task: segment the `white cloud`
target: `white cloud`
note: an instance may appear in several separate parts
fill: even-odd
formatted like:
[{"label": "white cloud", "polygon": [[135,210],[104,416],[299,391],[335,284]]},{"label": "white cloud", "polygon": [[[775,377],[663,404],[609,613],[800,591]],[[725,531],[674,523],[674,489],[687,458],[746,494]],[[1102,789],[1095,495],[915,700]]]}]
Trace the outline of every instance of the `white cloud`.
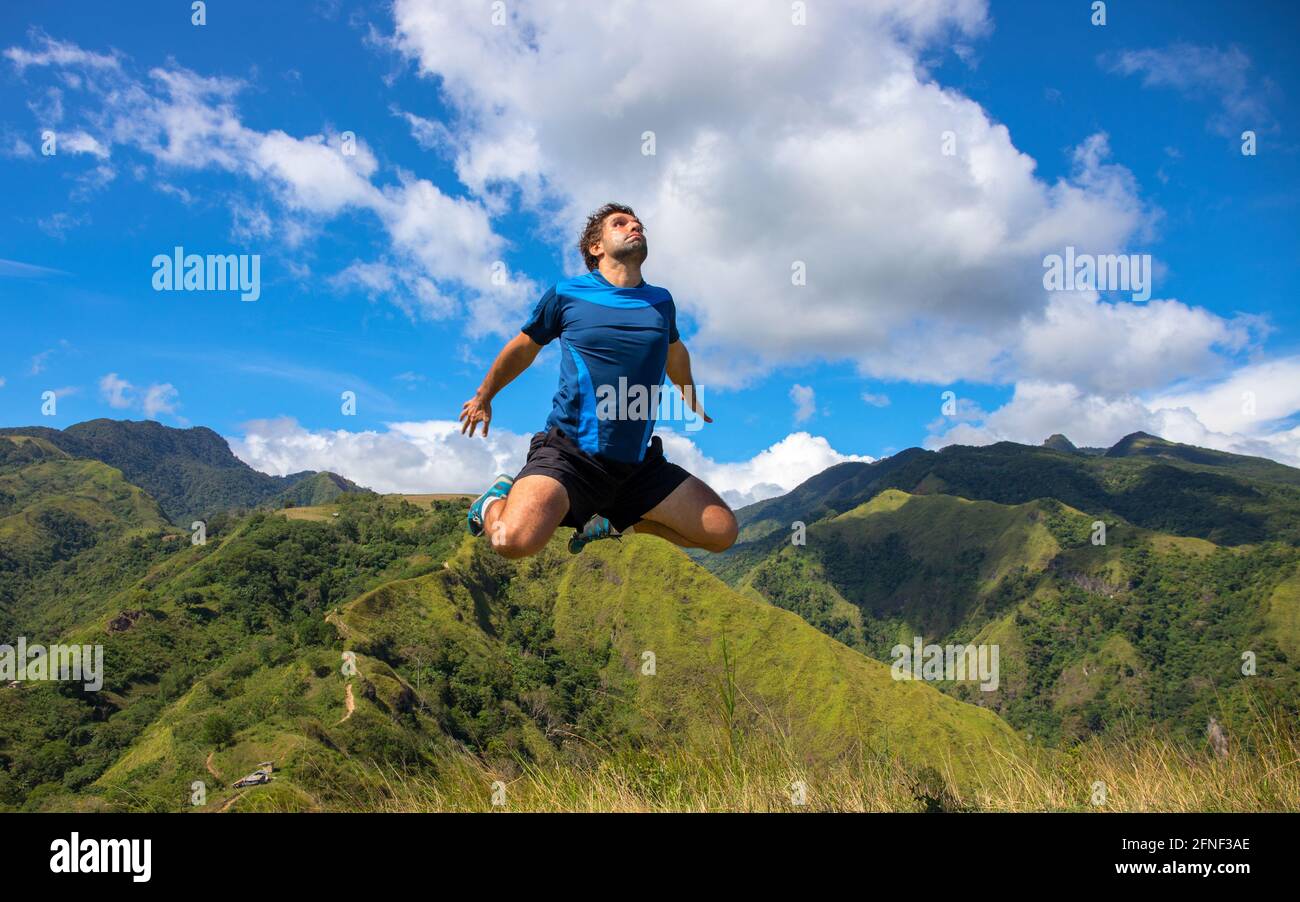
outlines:
[{"label": "white cloud", "polygon": [[[488,438],[463,436],[458,421],[389,422],[383,430],[309,430],[290,417],[246,422],[243,436],[227,438],[236,455],[259,471],[282,475],[308,469],[332,471],[379,492],[431,493],[436,492],[481,492],[498,473],[514,474],[523,467],[531,435],[493,428]],[[686,435],[660,429],[666,456],[711,485],[731,504],[736,507],[789,491],[802,481],[836,463],[849,460],[872,461],[870,457],[840,454],[822,437],[797,431],[746,461],[718,462],[702,454]]]},{"label": "white cloud", "polygon": [[861,393],[861,400],[868,405],[876,407],[885,407],[890,405],[890,399],[886,394],[880,393],[864,392]]},{"label": "white cloud", "polygon": [[1229,366],[1229,358],[1220,352],[1237,353],[1249,347],[1253,332],[1263,331],[1263,323],[1256,318],[1243,317],[1227,320],[1202,308],[1190,307],[1176,300],[1106,303],[1086,294],[1054,293],[1042,313],[1025,319],[1018,341],[1017,368],[1022,378],[1073,383],[1086,390],[1112,394],[1144,391],[1167,384],[1171,380],[1221,371]]},{"label": "white cloud", "polygon": [[1178,392],[1144,397],[1134,394],[1111,396],[1089,393],[1072,384],[1035,381],[1017,382],[1012,399],[992,412],[977,411],[975,416],[932,422],[925,447],[937,448],[952,444],[982,445],[1004,440],[1037,445],[1052,433],[1062,432],[1078,446],[1108,447],[1131,432],[1144,431],[1173,441],[1237,453],[1267,457],[1300,467],[1300,428],[1293,427],[1287,419],[1300,407],[1300,356],[1246,366],[1214,383],[1189,386]]},{"label": "white cloud", "polygon": [[57,41],[38,31],[33,31],[30,35],[32,42],[37,49],[30,50],[17,47],[7,48],[3,55],[10,60],[22,74],[30,66],[42,67],[49,66],[72,66],[93,69],[118,69],[119,63],[116,52],[108,54],[102,54],[84,50],[72,43]]},{"label": "white cloud", "polygon": [[37,225],[42,231],[54,238],[62,240],[71,229],[87,223],[91,220],[88,215],[74,215],[64,211],[58,211],[47,216],[38,218]]},{"label": "white cloud", "polygon": [[1191,96],[1209,96],[1217,100],[1221,108],[1210,120],[1211,130],[1235,139],[1243,129],[1266,129],[1275,125],[1266,100],[1272,86],[1265,80],[1256,82],[1251,77],[1252,60],[1236,45],[1226,49],[1180,42],[1164,48],[1130,50],[1102,55],[1098,60],[1106,70],[1123,75],[1140,75],[1144,87],[1169,88]]},{"label": "white cloud", "polygon": [[[1195,386],[1183,405],[1167,385],[1178,380],[1225,378],[1266,332],[1266,323],[1250,317],[1225,317],[1172,298],[1140,305],[1042,291],[1042,257],[1073,245],[1082,253],[1141,251],[1159,222],[1130,171],[1112,160],[1105,133],[1090,134],[1070,152],[1068,175],[1045,181],[1003,125],[972,99],[931,79],[928,60],[952,48],[971,61],[970,43],[992,27],[984,0],[881,0],[852,9],[811,9],[806,26],[791,25],[789,5],[773,2],[739,14],[730,0],[598,6],[566,0],[509,6],[505,26],[497,26],[481,3],[395,0],[390,45],[442,92],[445,124],[390,106],[420,145],[450,159],[469,196],[455,196],[400,168],[387,172],[365,141],[348,157],[333,132],[297,136],[245,125],[237,105],[247,86],[236,78],[206,77],[170,63],[135,77],[117,52],[97,53],[38,34],[4,54],[23,79],[58,73],[61,111],[85,152],[100,161],[122,149],[141,154],[168,178],[201,168],[228,172],[242,181],[232,232],[244,240],[301,244],[345,212],[373,217],[388,241],[371,261],[356,260],[330,283],[390,301],[415,320],[464,316],[467,335],[512,334],[540,289],[520,273],[496,285],[493,277],[509,246],[491,225],[499,214],[537,213],[543,238],[561,251],[570,275],[580,270],[573,239],[590,208],[615,198],[632,204],[651,229],[647,278],[675,292],[700,381],[721,387],[743,384],[785,364],[851,360],[865,377],[949,384],[962,380],[1015,384],[1014,400],[992,414],[964,405],[960,420],[937,426],[932,441],[1015,435],[1035,442],[1057,430],[1084,444],[1134,423],[1285,450],[1291,441],[1280,427],[1233,426],[1227,403]],[[1182,48],[1119,55],[1108,66],[1178,90],[1218,92],[1226,116],[1262,112],[1241,52]],[[55,212],[37,223],[58,238],[84,218]],[[1270,387],[1269,411],[1282,410],[1290,394]],[[793,262],[806,265],[807,285],[791,285]],[[38,103],[53,110],[49,85],[34,85]],[[815,385],[805,405],[795,398],[799,419],[813,415]],[[655,155],[641,153],[646,131],[655,133]],[[5,135],[9,155],[32,150]],[[946,132],[954,137],[954,154],[943,153]]]},{"label": "white cloud", "polygon": [[31,145],[21,137],[6,131],[0,141],[0,156],[17,159],[34,159],[36,155]]},{"label": "white cloud", "polygon": [[65,271],[48,267],[0,258],[0,277],[35,279],[46,278],[52,276],[65,276],[69,274]]},{"label": "white cloud", "polygon": [[235,199],[229,204],[232,218],[231,235],[234,240],[246,245],[256,240],[267,238],[273,233],[273,224],[270,217],[261,206],[247,203],[240,199]]},{"label": "white cloud", "polygon": [[64,113],[62,103],[62,91],[56,87],[49,87],[41,99],[29,101],[28,106],[36,118],[43,126],[50,127],[57,125],[62,120]]},{"label": "white cloud", "polygon": [[30,375],[38,375],[46,369],[49,358],[53,355],[61,351],[70,351],[72,347],[70,343],[65,339],[60,339],[57,343],[56,347],[49,348],[32,356],[31,363],[29,371]]},{"label": "white cloud", "polygon": [[133,386],[127,381],[121,378],[115,373],[108,373],[101,378],[99,385],[102,397],[112,408],[123,409],[132,405]]},{"label": "white cloud", "polygon": [[406,121],[409,127],[413,138],[422,149],[429,150],[442,150],[451,146],[454,140],[451,131],[442,123],[419,116],[393,106],[389,108],[393,115]]},{"label": "white cloud", "polygon": [[373,300],[383,296],[413,318],[443,319],[454,315],[459,310],[455,300],[440,293],[434,282],[415,271],[388,263],[355,261],[344,270],[331,278],[331,283],[340,288],[357,288]]},{"label": "white cloud", "polygon": [[149,418],[155,418],[162,413],[172,414],[176,413],[178,392],[170,383],[152,384],[145,391],[141,404],[144,414]]},{"label": "white cloud", "polygon": [[109,158],[110,153],[107,147],[93,136],[83,131],[76,131],[64,136],[59,136],[58,149],[77,154],[88,154],[101,159]]},{"label": "white cloud", "polygon": [[1293,356],[1244,366],[1216,384],[1175,387],[1154,397],[1150,403],[1157,408],[1189,408],[1208,429],[1218,432],[1258,434],[1262,426],[1289,416],[1300,409],[1300,356]]},{"label": "white cloud", "polygon": [[790,388],[789,396],[795,406],[794,418],[796,423],[801,423],[811,418],[816,412],[815,392],[813,388],[796,383]]},{"label": "white cloud", "polygon": [[661,437],[666,457],[713,487],[734,509],[788,492],[800,483],[833,465],[847,461],[870,462],[875,459],[864,455],[843,454],[835,450],[825,438],[802,431],[790,434],[748,460],[732,462],[720,462],[703,454],[685,433],[656,429]]},{"label": "white cloud", "polygon": [[[111,58],[34,34],[37,49],[9,48],[5,54],[23,73],[29,66],[57,67],[68,76],[65,111],[83,122],[60,143],[75,152],[107,158],[118,145],[146,154],[168,178],[191,170],[216,169],[239,176],[273,202],[273,216],[260,201],[232,203],[233,235],[246,241],[276,239],[292,249],[314,235],[323,223],[347,211],[366,211],[376,218],[389,238],[389,249],[375,265],[389,269],[396,304],[413,317],[441,318],[463,308],[467,314],[466,332],[472,336],[513,330],[540,291],[529,278],[497,268],[507,244],[491,227],[492,206],[474,198],[448,196],[430,181],[397,169],[394,182],[380,183],[378,158],[362,139],[349,143],[347,153],[340,135],[332,133],[296,137],[279,130],[257,131],[242,122],[235,102],[246,85],[237,79],[204,76],[174,65],[150,69],[147,81],[129,75],[115,53]],[[78,221],[57,213],[38,224],[58,237]],[[82,191],[107,184],[109,170],[103,168],[84,177]]]},{"label": "white cloud", "polygon": [[173,196],[180,200],[184,205],[189,206],[194,202],[195,198],[188,190],[165,182],[160,182],[155,186],[161,193]]},{"label": "white cloud", "polygon": [[992,412],[983,411],[975,405],[963,409],[959,403],[959,416],[944,418],[930,425],[932,434],[925,442],[925,447],[936,448],[952,444],[982,445],[1004,440],[1037,445],[1053,432],[1063,432],[1078,446],[1108,446],[1126,434],[1140,430],[1151,431],[1151,412],[1135,396],[1115,400],[1085,393],[1072,384],[1026,381],[1016,384],[1012,400]]},{"label": "white cloud", "polygon": [[105,188],[116,178],[117,172],[114,167],[100,164],[76,176],[76,188],[71,192],[70,196],[73,200],[84,201],[96,192]]},{"label": "white cloud", "polygon": [[523,466],[530,437],[494,427],[487,438],[463,436],[458,421],[399,422],[386,424],[386,431],[308,430],[290,418],[246,422],[243,437],[227,438],[237,456],[257,469],[280,476],[307,469],[332,471],[379,492],[433,493],[440,492],[482,492],[498,473],[516,473]]},{"label": "white cloud", "polygon": [[175,414],[179,406],[177,389],[171,383],[154,383],[141,390],[114,372],[103,375],[99,382],[99,387],[102,399],[113,409],[140,409],[147,418],[154,419],[161,414]]},{"label": "white cloud", "polygon": [[317,135],[299,139],[277,130],[258,136],[250,134],[249,160],[260,174],[278,187],[282,201],[288,208],[318,214],[331,215],[350,207],[373,208],[380,204],[380,193],[370,180],[378,165],[373,153],[361,142],[357,141],[353,157],[342,153],[338,137]]},{"label": "white cloud", "polygon": [[[1070,244],[1096,252],[1119,249],[1151,223],[1128,171],[1108,161],[1105,136],[1092,136],[1074,156],[1071,176],[1049,184],[1035,177],[1033,160],[1013,147],[1009,134],[975,102],[928,80],[917,59],[924,46],[981,33],[989,26],[983,2],[881,2],[809,18],[806,26],[791,25],[788,7],[741,18],[729,2],[615,4],[599,11],[567,1],[516,6],[505,28],[453,4],[397,0],[393,44],[438,84],[457,117],[455,164],[460,179],[480,196],[498,199],[517,189],[522,204],[543,209],[548,234],[575,270],[579,264],[570,246],[587,211],[610,198],[630,201],[651,230],[647,279],[669,288],[699,328],[690,338],[702,381],[735,385],[781,364],[822,358],[854,360],[870,376],[920,379],[991,378],[1021,315],[1042,307],[1041,257]],[[792,262],[807,264],[807,286],[791,286]],[[656,155],[641,155],[642,133],[656,134]],[[956,155],[942,154],[942,134],[955,132]],[[590,47],[612,48],[593,62]],[[602,111],[598,129],[591,126],[592,108]],[[937,342],[954,352],[932,353]]]}]

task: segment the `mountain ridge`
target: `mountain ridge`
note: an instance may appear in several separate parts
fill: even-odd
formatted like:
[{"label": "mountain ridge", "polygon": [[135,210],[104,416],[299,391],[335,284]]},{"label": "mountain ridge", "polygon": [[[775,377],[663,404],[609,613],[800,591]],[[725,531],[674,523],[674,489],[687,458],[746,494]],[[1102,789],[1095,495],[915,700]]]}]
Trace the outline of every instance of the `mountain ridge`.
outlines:
[{"label": "mountain ridge", "polygon": [[95,459],[121,470],[129,481],[141,487],[155,499],[172,522],[187,527],[192,519],[203,519],[222,509],[281,503],[324,503],[334,493],[371,491],[333,473],[303,489],[301,484],[320,475],[315,471],[303,471],[283,477],[261,473],[234,455],[225,439],[204,425],[180,429],[149,420],[134,421],[100,418],[73,424],[62,430],[38,426],[0,428],[0,436],[23,435],[37,437],[75,457]]},{"label": "mountain ridge", "polygon": [[[938,492],[1014,504],[1048,496],[1079,509],[1121,516],[1139,525],[1232,544],[1256,541],[1279,530],[1281,537],[1300,538],[1300,470],[1265,459],[1181,445],[1139,432],[1126,436],[1101,455],[1005,442],[981,446],[951,445],[935,452],[914,447],[871,463],[843,462],[810,478],[787,493],[736,510],[740,533],[738,543],[722,557],[747,554],[746,545],[789,530],[794,522],[810,522],[851,509],[887,487],[914,493]],[[1270,516],[1264,512],[1277,503],[1283,508]]]}]

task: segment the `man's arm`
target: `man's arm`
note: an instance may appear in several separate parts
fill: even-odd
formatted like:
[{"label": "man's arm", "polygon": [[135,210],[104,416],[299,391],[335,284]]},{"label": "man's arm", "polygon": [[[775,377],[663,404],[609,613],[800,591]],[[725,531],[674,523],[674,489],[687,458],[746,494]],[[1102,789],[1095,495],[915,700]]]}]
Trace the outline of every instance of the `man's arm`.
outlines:
[{"label": "man's arm", "polygon": [[691,373],[690,356],[683,342],[679,340],[668,345],[668,351],[666,365],[666,373],[671,381],[679,388],[687,405],[707,423],[713,422],[704,410]]},{"label": "man's arm", "polygon": [[532,364],[543,346],[522,332],[503,347],[494,361],[474,397],[464,403],[459,419],[462,421],[462,434],[468,433],[472,438],[479,422],[483,424],[483,437],[488,435],[491,416],[491,402],[496,394]]}]

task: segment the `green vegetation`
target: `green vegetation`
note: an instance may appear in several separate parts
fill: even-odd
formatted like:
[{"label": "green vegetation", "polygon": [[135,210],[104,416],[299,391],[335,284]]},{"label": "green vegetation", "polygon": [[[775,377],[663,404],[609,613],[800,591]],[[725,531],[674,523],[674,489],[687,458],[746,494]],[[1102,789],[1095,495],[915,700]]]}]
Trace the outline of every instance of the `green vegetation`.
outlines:
[{"label": "green vegetation", "polygon": [[[313,504],[329,501],[343,491],[368,491],[335,474],[318,474],[308,470],[281,478],[258,472],[233,455],[223,437],[207,428],[174,429],[152,421],[122,421],[98,419],[75,424],[63,430],[40,427],[0,428],[0,445],[6,445],[5,438],[35,437],[67,456],[98,461],[121,471],[128,481],[151,495],[172,522],[187,529],[191,521],[232,509],[249,509],[260,505]],[[0,468],[5,464],[0,454]]]},{"label": "green vegetation", "polygon": [[[275,707],[260,707],[248,696],[299,673],[305,659],[336,674],[341,644],[325,617],[330,607],[390,580],[414,577],[434,569],[433,557],[459,543],[462,512],[445,503],[439,511],[422,511],[410,504],[350,494],[340,498],[341,517],[330,524],[287,520],[280,515],[256,512],[243,519],[212,518],[206,546],[189,545],[188,536],[158,531],[99,545],[31,580],[11,617],[20,621],[11,628],[35,641],[103,643],[105,671],[103,692],[87,694],[74,684],[27,683],[0,691],[0,760],[7,774],[8,803],[82,789],[114,765],[122,773],[124,755],[140,757],[132,743],[166,749],[170,767],[179,767],[167,789],[171,800],[200,773],[183,770],[185,748],[202,763],[210,714],[220,714],[240,729],[271,730],[266,718]],[[179,712],[193,719],[189,726],[155,723]],[[128,612],[139,614],[114,631],[113,620]],[[292,707],[284,709],[286,731],[292,731]]]},{"label": "green vegetation", "polygon": [[[690,555],[649,535],[595,544],[573,557],[560,534],[536,557],[508,562],[464,534],[465,498],[368,494],[330,474],[296,474],[272,485],[234,459],[214,432],[96,421],[61,432],[31,428],[0,436],[0,638],[104,645],[104,690],[43,681],[0,686],[0,810],[191,811],[195,780],[204,782],[203,810],[489,810],[494,781],[506,785],[506,810],[1088,810],[1094,781],[1107,782],[1111,810],[1300,810],[1295,723],[1300,712],[1300,488],[1288,467],[1135,436],[1101,455],[1060,438],[1044,449],[1013,445],[906,452],[873,464],[840,464],[786,496],[741,511],[745,541],[723,556]],[[1002,667],[999,688],[893,679],[889,650],[917,635],[932,643],[997,643]],[[206,544],[192,544],[186,515],[174,527],[132,473],[167,497],[172,511],[206,509]],[[1203,736],[1210,716],[1227,730],[1227,754],[1210,753]],[[272,783],[237,790],[231,783],[272,760]],[[98,456],[140,455],[130,471]],[[806,786],[807,806],[792,801],[793,782]]]},{"label": "green vegetation", "polygon": [[[1149,725],[1127,724],[1111,738],[1094,738],[1062,751],[1034,745],[1017,753],[992,753],[971,781],[958,781],[944,761],[918,768],[877,749],[858,747],[831,761],[801,762],[779,735],[752,732],[738,745],[720,728],[699,744],[690,747],[668,741],[584,760],[530,764],[514,771],[497,770],[470,753],[448,753],[433,771],[410,774],[383,767],[366,767],[367,779],[342,796],[320,803],[321,810],[411,812],[443,811],[576,812],[911,812],[962,811],[1187,812],[1300,811],[1300,739],[1294,722],[1258,706],[1235,727],[1225,756],[1214,756],[1202,742],[1191,742]],[[270,798],[260,810],[300,810],[300,799],[283,805]],[[505,789],[493,805],[493,784]]]},{"label": "green vegetation", "polygon": [[[808,524],[806,545],[792,545],[789,534],[774,530],[704,564],[734,584],[798,614],[829,635],[884,661],[898,642],[999,644],[1002,684],[991,693],[963,684],[938,684],[959,698],[993,708],[1015,727],[1043,741],[1067,745],[1114,729],[1129,717],[1158,724],[1188,741],[1203,734],[1209,716],[1222,720],[1241,708],[1246,691],[1266,693],[1285,711],[1300,715],[1300,619],[1295,586],[1300,554],[1290,528],[1297,472],[1266,461],[1194,449],[1139,435],[1100,456],[1070,450],[1038,449],[1009,444],[917,454],[888,472],[888,479],[919,484],[926,492],[910,495],[869,480],[868,499],[850,506],[842,490],[879,465],[855,465],[859,475],[842,479],[804,499],[816,511],[829,511]],[[1098,505],[1087,512],[1060,498],[1068,495]],[[1205,539],[1205,535],[1234,539],[1228,548]],[[1285,540],[1260,538],[1276,530]],[[1242,673],[1248,656],[1255,672]]]},{"label": "green vegetation", "polygon": [[1121,519],[1133,525],[1177,535],[1202,538],[1225,546],[1272,540],[1300,543],[1300,471],[1270,461],[1179,445],[1136,432],[1101,456],[1004,442],[982,447],[950,446],[936,453],[913,448],[875,463],[844,463],[831,468],[786,495],[749,506],[738,513],[742,542],[716,566],[728,567],[726,558],[748,554],[746,546],[775,535],[786,541],[792,521],[812,522],[848,511],[890,487],[912,494],[943,494],[1012,506],[1049,498],[1105,519]]},{"label": "green vegetation", "polygon": [[[736,730],[778,729],[809,762],[836,755],[861,738],[919,766],[956,748],[1017,748],[1020,740],[991,713],[954,701],[924,684],[893,681],[888,669],[821,635],[798,618],[732,591],[667,544],[647,536],[569,556],[559,536],[542,555],[509,563],[463,535],[463,504],[436,500],[426,510],[399,499],[347,494],[330,505],[340,514],[322,522],[263,512],[213,523],[206,546],[136,536],[134,578],[118,582],[110,600],[61,614],[59,593],[71,577],[53,572],[35,583],[24,603],[47,623],[64,623],[64,639],[105,644],[105,691],[90,694],[64,684],[28,684],[0,691],[0,758],[6,774],[0,803],[31,809],[86,806],[133,810],[185,810],[192,781],[208,781],[211,804],[244,808],[244,797],[221,785],[265,760],[277,760],[277,805],[337,804],[341,793],[358,792],[371,766],[382,765],[412,775],[434,772],[446,754],[468,749],[489,767],[508,771],[642,748],[667,736],[689,746],[720,722],[716,681],[724,670],[719,637],[728,637]],[[120,631],[105,631],[105,621],[132,609],[141,615]],[[355,653],[356,675],[343,673],[343,650]],[[967,779],[977,764],[958,760],[953,773]],[[655,655],[655,673],[646,674],[646,650]]]}]

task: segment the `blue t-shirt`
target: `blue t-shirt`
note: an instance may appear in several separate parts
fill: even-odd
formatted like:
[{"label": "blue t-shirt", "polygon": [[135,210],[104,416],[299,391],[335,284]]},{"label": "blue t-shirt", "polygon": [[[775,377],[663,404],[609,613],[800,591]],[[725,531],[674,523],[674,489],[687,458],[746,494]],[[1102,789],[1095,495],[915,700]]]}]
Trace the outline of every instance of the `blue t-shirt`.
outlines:
[{"label": "blue t-shirt", "polygon": [[629,463],[643,460],[654,425],[665,371],[668,345],[679,340],[673,300],[668,290],[642,282],[638,287],[622,288],[613,285],[596,269],[583,275],[557,283],[541,297],[522,331],[542,346],[558,338],[561,346],[560,381],[545,428],[559,427],[587,453]]}]

